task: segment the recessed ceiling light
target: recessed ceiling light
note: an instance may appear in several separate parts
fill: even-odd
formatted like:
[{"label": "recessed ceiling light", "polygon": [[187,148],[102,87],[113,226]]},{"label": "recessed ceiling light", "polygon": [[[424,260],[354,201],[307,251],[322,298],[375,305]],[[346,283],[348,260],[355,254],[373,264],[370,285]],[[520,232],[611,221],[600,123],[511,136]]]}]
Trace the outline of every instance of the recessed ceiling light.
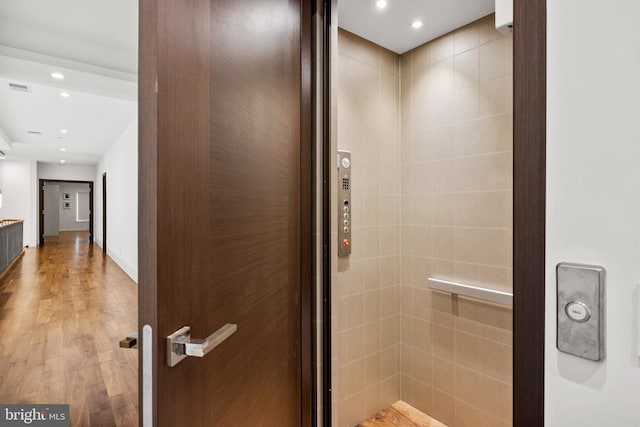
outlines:
[{"label": "recessed ceiling light", "polygon": [[5,156],[0,156],[0,160],[4,160],[5,158]]},{"label": "recessed ceiling light", "polygon": [[66,162],[66,160],[62,159],[62,161],[61,159],[59,163],[61,164],[65,164]]},{"label": "recessed ceiling light", "polygon": [[416,20],[412,22],[411,27],[415,29],[421,28],[423,24],[421,20]]},{"label": "recessed ceiling light", "polygon": [[69,98],[70,96],[70,94],[66,92],[62,92],[61,91],[60,96],[64,98]]},{"label": "recessed ceiling light", "polygon": [[65,129],[61,129],[60,132],[64,134],[65,134],[69,131]]},{"label": "recessed ceiling light", "polygon": [[65,152],[66,150],[66,148],[60,148],[60,151]]},{"label": "recessed ceiling light", "polygon": [[379,9],[384,9],[386,8],[388,4],[386,0],[378,0],[375,2],[375,6]]},{"label": "recessed ceiling light", "polygon": [[62,73],[58,72],[54,72],[50,74],[52,78],[61,80],[64,79],[64,75]]}]

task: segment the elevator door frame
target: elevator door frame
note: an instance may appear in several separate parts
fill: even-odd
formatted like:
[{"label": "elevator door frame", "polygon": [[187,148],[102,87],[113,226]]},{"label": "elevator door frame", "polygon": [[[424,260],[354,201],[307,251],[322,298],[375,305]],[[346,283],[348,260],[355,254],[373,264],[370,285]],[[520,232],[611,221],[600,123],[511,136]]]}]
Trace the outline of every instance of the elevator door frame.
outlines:
[{"label": "elevator door frame", "polygon": [[546,0],[514,0],[513,108],[514,112],[513,189],[513,350],[513,426],[544,426],[545,290],[545,215],[546,191]]},{"label": "elevator door frame", "polygon": [[[546,178],[546,0],[514,0],[513,61],[513,195],[513,399],[513,425],[519,427],[544,426],[544,365],[545,343],[545,224]],[[322,42],[323,128],[323,217],[322,314],[323,319],[331,319],[331,243],[330,169],[335,159],[330,159],[331,128],[330,117],[332,104],[330,94],[331,47],[330,43],[332,9],[337,0],[324,0]],[[322,363],[324,367],[322,397],[324,425],[330,427],[332,418],[331,377],[331,326],[329,321],[324,321],[322,335]]]}]

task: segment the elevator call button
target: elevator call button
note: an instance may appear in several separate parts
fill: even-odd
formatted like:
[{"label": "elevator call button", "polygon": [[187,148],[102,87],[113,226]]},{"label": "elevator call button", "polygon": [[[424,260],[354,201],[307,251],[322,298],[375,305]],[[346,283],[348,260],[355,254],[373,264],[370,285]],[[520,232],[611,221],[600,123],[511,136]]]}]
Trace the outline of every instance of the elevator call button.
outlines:
[{"label": "elevator call button", "polygon": [[605,358],[606,322],[605,310],[606,300],[605,286],[606,270],[601,266],[562,262],[556,265],[556,329],[556,345],[559,351],[593,361],[601,361]]},{"label": "elevator call button", "polygon": [[579,322],[585,322],[589,320],[590,316],[590,312],[588,307],[583,303],[576,301],[570,301],[565,307],[565,311],[570,319]]}]

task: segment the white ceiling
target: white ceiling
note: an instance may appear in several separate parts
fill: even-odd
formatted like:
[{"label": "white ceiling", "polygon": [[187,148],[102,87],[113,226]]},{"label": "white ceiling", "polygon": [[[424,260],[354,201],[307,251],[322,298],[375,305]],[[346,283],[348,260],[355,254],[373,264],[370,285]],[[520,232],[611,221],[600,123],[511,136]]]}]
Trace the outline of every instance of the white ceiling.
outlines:
[{"label": "white ceiling", "polygon": [[[382,10],[376,8],[374,0],[338,0],[338,19],[340,27],[359,36],[397,53],[401,54],[451,31],[492,13],[495,9],[495,0],[387,0],[387,7]],[[410,23],[419,18],[424,23],[420,29],[413,29]]]},{"label": "white ceiling", "polygon": [[[25,159],[56,163],[63,159],[69,164],[95,164],[137,115],[137,59],[138,1],[132,0],[0,0],[0,149],[6,153],[8,158]],[[398,53],[402,53],[494,11],[494,0],[389,0],[386,10],[375,9],[375,0],[339,0],[339,26]],[[9,91],[8,82],[26,84],[32,89],[29,93]],[[409,24],[419,18],[425,23],[419,30],[412,29]],[[65,80],[55,80],[50,75],[54,70],[65,74]],[[41,131],[41,136],[28,135],[27,130]],[[59,97],[62,90],[72,95],[66,99]],[[69,133],[61,134],[60,129],[67,129]]]},{"label": "white ceiling", "polygon": [[0,0],[0,44],[64,59],[98,66],[131,74],[137,74],[138,1],[131,0]]},{"label": "white ceiling", "polygon": [[[69,164],[95,164],[128,126],[136,115],[137,109],[136,103],[128,100],[102,96],[84,92],[69,90],[70,98],[61,98],[59,88],[0,77],[0,121],[5,132],[12,142],[9,158],[24,158],[42,161],[55,162],[64,159]],[[29,85],[31,93],[9,90],[9,81]],[[26,131],[39,131],[42,135],[31,135]],[[69,132],[62,133],[63,128]],[[61,148],[67,149],[62,153]]]},{"label": "white ceiling", "polygon": [[[137,60],[138,2],[134,0],[0,0],[0,149],[6,153],[8,159],[24,159],[55,163],[64,159],[67,164],[91,165],[96,163],[137,115]],[[9,82],[28,85],[32,91],[28,93],[12,91],[8,87]],[[55,71],[64,74],[64,80],[53,79],[50,74]],[[42,135],[29,135],[28,130],[41,131]],[[69,92],[70,98],[60,96],[61,91]],[[69,131],[65,134],[61,133],[62,128]]]}]

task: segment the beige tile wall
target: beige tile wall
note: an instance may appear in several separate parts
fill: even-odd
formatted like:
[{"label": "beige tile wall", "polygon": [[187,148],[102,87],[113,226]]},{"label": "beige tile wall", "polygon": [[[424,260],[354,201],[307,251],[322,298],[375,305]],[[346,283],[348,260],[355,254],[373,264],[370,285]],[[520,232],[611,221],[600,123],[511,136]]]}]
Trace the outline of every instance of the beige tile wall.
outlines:
[{"label": "beige tile wall", "polygon": [[[337,148],[352,152],[352,256],[345,258],[334,257],[332,264],[334,271],[332,292],[333,362],[333,409],[335,426],[353,426],[400,398],[400,282],[401,214],[399,107],[399,59],[397,55],[340,29],[338,37],[337,86]],[[338,241],[334,232],[333,243]]]},{"label": "beige tile wall", "polygon": [[353,253],[348,259],[333,257],[333,426],[352,426],[400,398],[453,427],[478,426],[511,426],[511,310],[428,291],[425,281],[429,276],[511,290],[511,168],[512,133],[511,94],[511,39],[494,30],[492,15],[399,56],[340,29],[336,57],[337,102],[332,107],[338,149],[352,150],[353,212]]},{"label": "beige tile wall", "polygon": [[511,291],[512,212],[512,39],[495,31],[491,15],[404,54],[401,58],[402,197],[401,340],[402,399],[452,427],[475,426],[511,426],[511,322],[512,314],[509,309],[432,292],[427,289],[427,277],[435,277]]}]

